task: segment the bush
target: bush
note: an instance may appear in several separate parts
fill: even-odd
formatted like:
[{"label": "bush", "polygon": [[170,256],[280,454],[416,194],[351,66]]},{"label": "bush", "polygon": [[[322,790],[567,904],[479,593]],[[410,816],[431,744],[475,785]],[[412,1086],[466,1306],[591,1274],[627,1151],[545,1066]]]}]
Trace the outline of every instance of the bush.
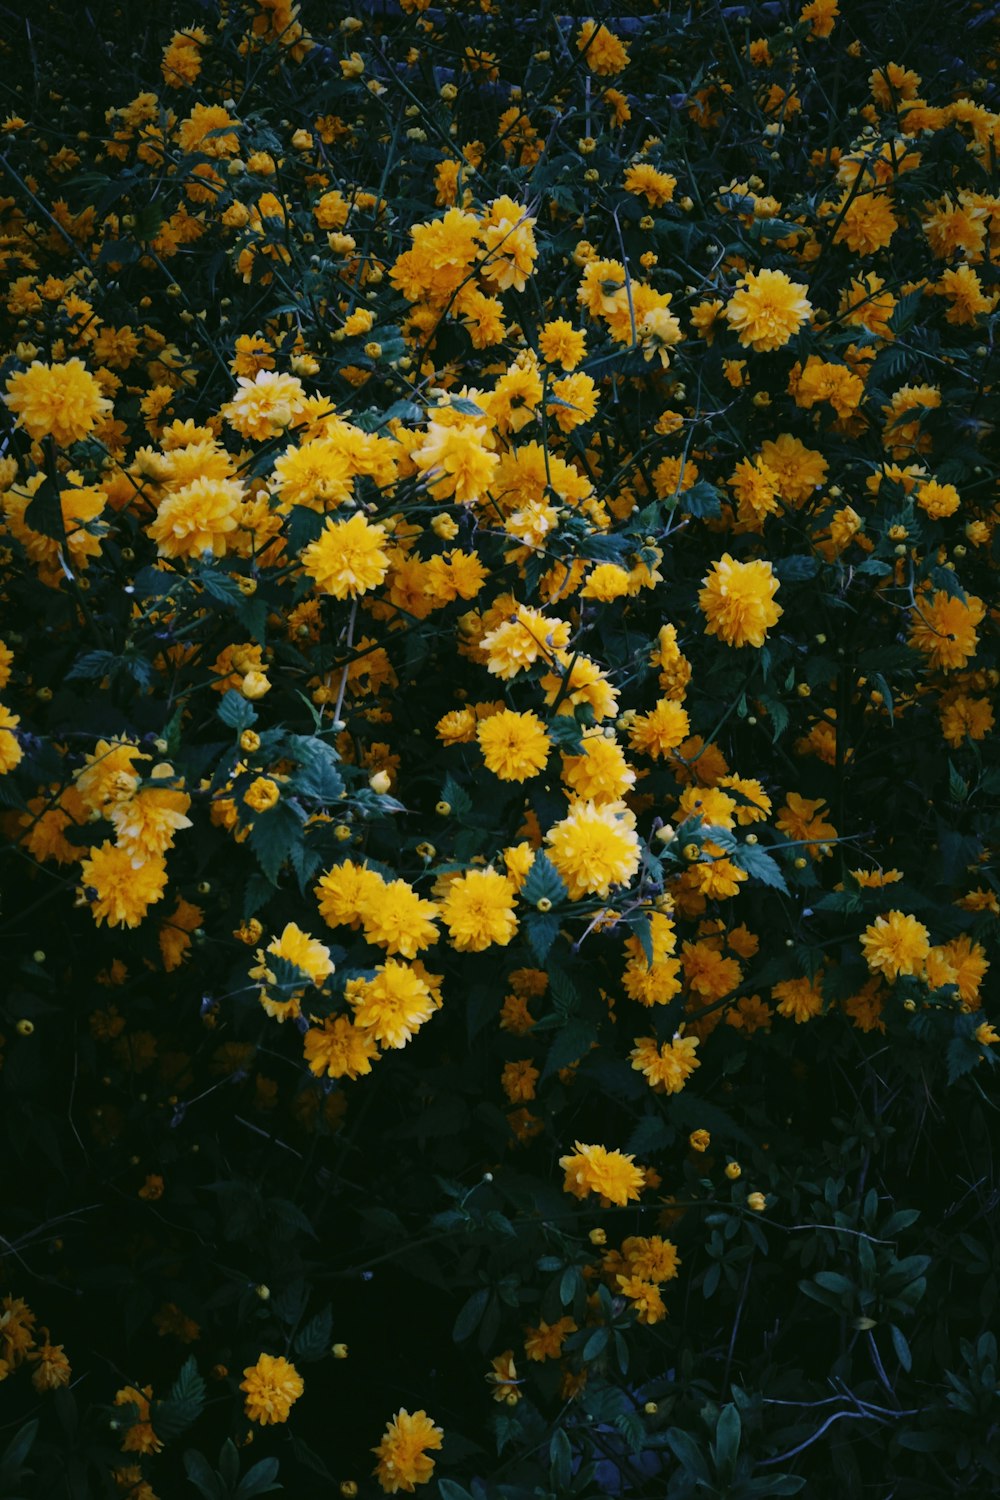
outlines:
[{"label": "bush", "polygon": [[6,1214],[0,1360],[8,1407],[0,1496],[303,1496],[428,1492],[449,1500],[574,1496],[983,1495],[999,1493],[995,1202],[997,845],[997,470],[994,328],[998,295],[996,16],[976,3],[932,4],[656,5],[628,17],[490,3],[369,0],[357,10],[279,0],[151,6],[107,1],[78,13],[53,3],[6,39],[3,395],[0,794],[4,832]]}]

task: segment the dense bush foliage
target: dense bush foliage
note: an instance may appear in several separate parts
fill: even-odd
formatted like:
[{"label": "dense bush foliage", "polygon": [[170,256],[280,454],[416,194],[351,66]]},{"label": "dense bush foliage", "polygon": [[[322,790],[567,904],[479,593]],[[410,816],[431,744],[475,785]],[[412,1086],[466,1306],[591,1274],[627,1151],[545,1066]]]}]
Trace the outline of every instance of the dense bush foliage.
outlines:
[{"label": "dense bush foliage", "polygon": [[72,8],[53,0],[24,21],[5,13],[0,648],[5,1207],[0,1295],[1,1497],[346,1496],[418,1491],[450,1500],[564,1496],[981,1496],[1000,1493],[996,1119],[998,562],[996,347],[1000,241],[998,8],[980,3],[666,3],[595,16],[506,0],[367,0],[354,15],[323,0],[122,0]]}]

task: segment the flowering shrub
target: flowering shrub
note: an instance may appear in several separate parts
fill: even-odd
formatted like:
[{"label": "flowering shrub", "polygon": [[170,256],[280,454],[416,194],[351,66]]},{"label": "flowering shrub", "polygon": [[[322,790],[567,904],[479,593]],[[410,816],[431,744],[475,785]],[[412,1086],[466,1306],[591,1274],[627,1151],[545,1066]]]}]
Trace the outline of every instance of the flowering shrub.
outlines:
[{"label": "flowering shrub", "polygon": [[980,4],[899,3],[662,4],[599,16],[497,0],[366,0],[355,16],[316,0],[203,0],[190,6],[105,2],[76,13],[51,3],[5,41],[0,647],[6,1177],[0,1367],[8,1402],[0,1494],[240,1497],[426,1493],[457,1500],[563,1495],[997,1494],[995,1054],[998,881],[996,305],[1000,220],[997,15]]}]

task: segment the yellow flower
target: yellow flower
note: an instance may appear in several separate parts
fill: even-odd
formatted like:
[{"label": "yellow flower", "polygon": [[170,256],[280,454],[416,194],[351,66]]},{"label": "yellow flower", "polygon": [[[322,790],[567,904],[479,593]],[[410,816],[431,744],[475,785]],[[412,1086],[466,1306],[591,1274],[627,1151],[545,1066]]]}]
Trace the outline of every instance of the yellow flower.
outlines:
[{"label": "yellow flower", "polygon": [[832,824],[825,821],[824,812],[826,805],[823,799],[808,799],[795,792],[788,792],[785,804],[780,810],[775,823],[776,828],[794,841],[806,844],[807,853],[814,858],[821,853],[821,844],[837,837],[837,831]]},{"label": "yellow flower", "polygon": [[545,361],[551,364],[559,364],[564,371],[569,372],[576,368],[585,356],[586,350],[586,336],[582,330],[574,329],[571,323],[565,318],[557,318],[546,323],[539,331],[539,349]]},{"label": "yellow flower", "polygon": [[130,850],[119,848],[108,841],[98,847],[92,847],[81,865],[80,884],[90,903],[93,917],[99,927],[106,921],[109,926],[137,926],[146,914],[150,905],[162,899],[167,883],[166,865],[162,856],[152,855],[147,857],[136,867]]},{"label": "yellow flower", "polygon": [[978,649],[977,625],[984,619],[986,611],[982,600],[970,594],[963,599],[938,589],[930,596],[925,592],[920,594],[910,623],[909,643],[925,654],[929,667],[949,671],[965,667]]},{"label": "yellow flower", "polygon": [[293,965],[316,986],[320,986],[335,971],[329,949],[317,940],[313,939],[294,923],[287,923],[280,935],[276,936],[267,947],[266,952]]},{"label": "yellow flower", "polygon": [[42,1331],[46,1334],[44,1342],[27,1355],[28,1362],[36,1364],[32,1374],[32,1385],[38,1393],[55,1390],[68,1385],[72,1374],[70,1363],[64,1351],[64,1345],[51,1345],[46,1329]]},{"label": "yellow flower", "polygon": [[833,241],[846,243],[849,249],[860,256],[867,256],[888,245],[899,224],[893,211],[891,201],[884,192],[857,193],[849,202],[846,196],[837,204],[832,206],[832,211],[840,220]]},{"label": "yellow flower", "polygon": [[777,1002],[777,1013],[786,1018],[793,1019],[797,1025],[802,1024],[821,1013],[823,1006],[823,992],[818,976],[811,979],[803,977],[780,982],[772,988],[772,996]]},{"label": "yellow flower", "polygon": [[634,1156],[597,1145],[584,1145],[577,1140],[574,1153],[561,1157],[558,1164],[565,1172],[564,1190],[581,1199],[593,1192],[609,1202],[624,1207],[627,1203],[638,1199],[645,1185],[644,1171],[634,1165]]},{"label": "yellow flower", "polygon": [[489,450],[489,437],[485,423],[466,422],[459,425],[446,424],[432,420],[428,424],[424,441],[413,453],[413,460],[426,480],[429,493],[437,500],[451,500],[460,504],[471,504],[483,498],[489,488],[499,461],[496,455]]},{"label": "yellow flower", "polygon": [[528,1327],[525,1331],[524,1347],[526,1356],[529,1360],[539,1362],[560,1357],[564,1340],[568,1335],[577,1331],[577,1325],[572,1317],[564,1316],[551,1325],[542,1320],[537,1327]]},{"label": "yellow flower", "polygon": [[563,756],[562,767],[562,782],[579,798],[600,804],[621,799],[636,782],[636,773],[629,767],[622,749],[614,738],[609,738],[597,727],[585,733],[580,755]]},{"label": "yellow flower", "polygon": [[282,435],[304,409],[306,400],[305,390],[296,376],[262,368],[252,378],[241,376],[237,377],[238,390],[235,398],[221,407],[221,415],[242,436],[261,441]]},{"label": "yellow flower", "polygon": [[26,371],[17,372],[7,379],[5,402],[18,418],[18,422],[34,440],[51,436],[59,447],[66,447],[88,435],[102,417],[112,409],[111,401],[102,396],[100,385],[78,357],[74,357],[64,363],[49,365],[35,359]]},{"label": "yellow flower", "polygon": [[221,478],[197,478],[165,497],[159,505],[156,516],[147,529],[150,538],[156,542],[159,556],[197,559],[208,551],[218,558],[225,554],[231,534],[239,525],[240,505],[244,495],[243,487],[238,481]]},{"label": "yellow flower", "polygon": [[377,1044],[369,1031],[352,1023],[345,1015],[326,1017],[321,1025],[314,1025],[306,1032],[303,1041],[305,1061],[313,1074],[318,1077],[355,1079],[371,1072],[371,1062],[379,1056]]},{"label": "yellow flower", "polygon": [[183,790],[157,784],[173,778],[173,768],[165,763],[154,768],[150,782],[132,794],[116,799],[107,815],[115,829],[117,847],[129,851],[135,865],[147,858],[161,855],[173,846],[175,833],[193,825],[186,815],[191,803],[191,797]]},{"label": "yellow flower", "polygon": [[486,767],[501,780],[522,782],[540,773],[546,765],[551,747],[549,736],[541,719],[533,711],[520,712],[505,709],[480,722],[477,727],[477,735]]},{"label": "yellow flower", "polygon": [[191,934],[201,927],[205,915],[203,909],[179,897],[177,904],[171,916],[161,923],[158,935],[158,942],[165,970],[170,973],[182,965],[191,947]]},{"label": "yellow flower", "polygon": [[993,709],[988,698],[974,698],[960,693],[955,699],[941,705],[941,722],[943,735],[947,742],[955,748],[961,747],[967,737],[975,742],[982,739],[993,729],[995,721]]},{"label": "yellow flower", "polygon": [[150,1421],[150,1402],[152,1395],[152,1386],[147,1386],[140,1389],[127,1385],[117,1392],[114,1399],[115,1406],[130,1406],[136,1410],[136,1416],[124,1433],[121,1444],[122,1451],[143,1454],[151,1454],[160,1452],[164,1444],[157,1436]]},{"label": "yellow flower", "polygon": [[669,174],[660,171],[649,163],[639,163],[627,169],[624,180],[625,189],[632,194],[644,196],[650,206],[662,206],[671,201],[677,184],[676,178]]},{"label": "yellow flower", "polygon": [[318,901],[321,916],[330,927],[349,925],[356,928],[360,927],[363,913],[385,883],[380,875],[363,864],[359,865],[350,860],[345,860],[322,876],[314,891]]},{"label": "yellow flower", "polygon": [[688,713],[680,704],[668,697],[663,697],[648,714],[635,716],[629,725],[629,742],[632,749],[648,755],[655,759],[664,757],[680,746],[690,733],[690,725]]},{"label": "yellow flower", "polygon": [[258,813],[265,813],[278,802],[280,794],[278,785],[271,778],[261,777],[256,777],[244,793],[243,799],[246,806]]},{"label": "yellow flower", "polygon": [[694,1054],[699,1044],[698,1038],[675,1035],[672,1041],[659,1045],[654,1037],[636,1038],[634,1047],[630,1054],[633,1069],[642,1073],[655,1092],[674,1094],[681,1092],[692,1072],[701,1065]]},{"label": "yellow flower", "polygon": [[379,966],[374,980],[357,982],[350,996],[354,1009],[356,1026],[368,1031],[373,1039],[385,1047],[399,1049],[406,1045],[437,1008],[437,1004],[429,986],[415,968],[394,959],[388,959],[386,963]]},{"label": "yellow flower", "polygon": [[406,881],[398,879],[390,882],[370,882],[358,907],[367,941],[384,947],[389,954],[401,954],[404,958],[413,959],[418,952],[437,941],[438,933],[434,920],[440,913],[435,904],[420,897]]},{"label": "yellow flower", "polygon": [[608,76],[621,73],[629,64],[629,54],[627,48],[615,34],[602,22],[589,19],[584,22],[576,39],[577,49],[585,54],[585,60],[589,69],[598,76]]},{"label": "yellow flower", "polygon": [[512,1406],[520,1400],[522,1395],[518,1378],[512,1350],[508,1349],[493,1359],[491,1371],[487,1373],[486,1379],[493,1387],[492,1395],[494,1400]]},{"label": "yellow flower", "polygon": [[244,1378],[239,1388],[246,1393],[245,1409],[248,1419],[264,1425],[287,1422],[292,1404],[303,1394],[304,1382],[293,1364],[282,1357],[262,1353],[256,1364],[243,1369]]},{"label": "yellow flower", "polygon": [[554,654],[568,644],[571,629],[567,623],[554,617],[548,617],[530,606],[515,606],[514,618],[504,621],[483,635],[480,645],[488,657],[487,668],[491,674],[510,680],[519,672],[532,666],[539,658],[551,662]]},{"label": "yellow flower", "polygon": [[607,896],[612,886],[628,883],[638,871],[641,849],[634,827],[635,818],[622,802],[610,802],[599,805],[591,801],[576,803],[567,817],[552,826],[546,836],[553,865],[567,886],[571,898],[575,900],[589,894]]},{"label": "yellow flower", "polygon": [[459,951],[480,952],[492,945],[506,946],[517,932],[517,920],[514,914],[515,890],[510,879],[491,869],[467,871],[450,882],[441,907],[442,917],[448,929],[453,947]]},{"label": "yellow flower", "polygon": [[709,1132],[703,1128],[698,1128],[689,1135],[688,1142],[691,1149],[699,1153],[706,1152],[711,1142],[711,1137]]},{"label": "yellow flower", "polygon": [[782,348],[799,330],[812,315],[812,307],[805,295],[806,286],[791,281],[783,271],[764,269],[758,273],[748,272],[740,281],[726,309],[725,316],[729,324],[737,333],[741,345],[760,351],[770,351]]},{"label": "yellow flower", "polygon": [[321,536],[303,550],[301,559],[304,570],[313,579],[318,592],[340,599],[353,598],[374,588],[384,579],[389,567],[389,555],[381,548],[387,534],[381,525],[371,525],[362,514],[357,513],[347,521],[339,522],[329,519]]},{"label": "yellow flower", "polygon": [[481,223],[479,235],[483,247],[481,275],[491,288],[503,291],[509,290],[524,291],[527,277],[531,275],[538,254],[533,228],[536,221],[522,205],[505,195],[490,203]]},{"label": "yellow flower", "polygon": [[773,602],[779,586],[769,562],[760,559],[741,564],[726,552],[705,578],[699,596],[699,604],[706,617],[705,633],[716,636],[729,646],[742,647],[748,644],[758,648],[763,645],[768,629],[774,625],[783,613],[782,608]]},{"label": "yellow flower", "polygon": [[23,751],[15,733],[20,720],[19,716],[13,713],[4,706],[0,704],[0,774],[5,774],[15,768],[23,758]]},{"label": "yellow flower", "polygon": [[930,950],[928,929],[914,917],[893,909],[867,927],[861,938],[863,956],[871,972],[879,972],[890,980],[919,973]]},{"label": "yellow flower", "polygon": [[412,1494],[416,1485],[429,1482],[435,1467],[435,1459],[428,1457],[428,1451],[439,1449],[442,1445],[444,1434],[441,1428],[435,1425],[424,1410],[418,1410],[411,1414],[403,1407],[387,1425],[385,1433],[377,1447],[371,1450],[376,1454],[378,1461],[374,1472],[383,1491],[392,1495],[401,1490]]}]

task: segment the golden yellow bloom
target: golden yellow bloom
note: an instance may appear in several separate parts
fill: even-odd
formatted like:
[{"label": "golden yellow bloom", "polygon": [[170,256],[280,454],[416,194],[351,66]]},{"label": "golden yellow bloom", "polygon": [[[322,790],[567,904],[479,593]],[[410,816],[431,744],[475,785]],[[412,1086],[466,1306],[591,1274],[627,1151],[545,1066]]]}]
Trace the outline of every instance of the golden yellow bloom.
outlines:
[{"label": "golden yellow bloom", "polygon": [[641,849],[634,827],[634,816],[621,801],[597,804],[592,801],[581,801],[574,806],[567,817],[551,826],[546,836],[552,862],[568,889],[571,899],[579,899],[589,894],[607,896],[612,886],[628,883],[638,871]]},{"label": "golden yellow bloom", "polygon": [[871,971],[880,973],[890,981],[902,975],[914,975],[919,973],[930,949],[928,929],[914,917],[895,910],[879,917],[866,928],[861,938],[862,953]]},{"label": "golden yellow bloom", "polygon": [[551,1325],[542,1320],[537,1327],[528,1327],[525,1331],[524,1347],[526,1357],[530,1360],[539,1362],[560,1357],[563,1343],[568,1335],[577,1331],[577,1325],[572,1317],[564,1316]]},{"label": "golden yellow bloom", "polygon": [[23,758],[23,751],[15,732],[20,721],[19,716],[13,713],[4,706],[0,704],[0,774],[5,774],[15,768]]},{"label": "golden yellow bloom", "polygon": [[304,570],[313,580],[318,592],[340,599],[353,598],[374,588],[384,579],[389,567],[389,557],[382,546],[387,534],[382,525],[371,525],[361,513],[357,513],[342,523],[329,518],[321,536],[302,551],[301,559]]},{"label": "golden yellow bloom", "polygon": [[429,1482],[435,1467],[435,1460],[428,1456],[429,1450],[440,1449],[445,1434],[422,1409],[411,1413],[402,1407],[387,1425],[385,1432],[377,1447],[373,1449],[378,1461],[374,1472],[383,1491],[392,1495],[401,1490],[412,1494],[416,1485]]},{"label": "golden yellow bloom", "polygon": [[909,643],[924,653],[930,667],[948,671],[965,667],[978,649],[977,627],[985,617],[985,604],[977,596],[970,594],[963,599],[938,589],[931,594],[924,592],[918,594],[916,607],[911,618]]},{"label": "golden yellow bloom", "polygon": [[47,1330],[42,1330],[45,1335],[44,1341],[27,1354],[27,1361],[35,1365],[31,1378],[34,1389],[39,1393],[55,1390],[68,1385],[72,1374],[70,1363],[62,1345],[52,1345],[49,1339]]},{"label": "golden yellow bloom", "polygon": [[102,395],[100,385],[78,357],[74,357],[63,363],[49,365],[35,359],[27,370],[13,374],[7,379],[4,401],[30,436],[35,439],[51,436],[59,447],[65,447],[87,436],[112,408],[112,402]]},{"label": "golden yellow bloom", "polygon": [[645,1186],[645,1177],[642,1169],[634,1165],[634,1156],[597,1145],[585,1145],[577,1141],[574,1152],[560,1158],[559,1165],[565,1172],[564,1190],[581,1199],[594,1192],[609,1203],[624,1207],[628,1202],[638,1200]]},{"label": "golden yellow bloom", "polygon": [[450,882],[441,907],[442,918],[448,929],[453,947],[460,951],[479,952],[492,945],[506,946],[516,934],[518,924],[514,913],[515,891],[510,879],[491,869],[467,871]]},{"label": "golden yellow bloom", "polygon": [[156,542],[159,555],[167,557],[197,559],[207,552],[218,558],[225,555],[231,534],[239,524],[241,503],[244,497],[243,487],[238,481],[222,478],[197,478],[163,498],[147,533]]},{"label": "golden yellow bloom", "polygon": [[643,196],[649,205],[657,207],[664,205],[672,200],[677,181],[672,175],[660,171],[650,164],[644,162],[632,166],[625,172],[624,185],[627,191],[638,196]]},{"label": "golden yellow bloom", "polygon": [[349,995],[354,1011],[354,1025],[369,1032],[372,1038],[384,1047],[399,1049],[406,1045],[437,1008],[437,1003],[428,984],[416,968],[394,959],[388,959],[385,964],[379,966],[372,981],[358,981]]},{"label": "golden yellow bloom", "polygon": [[541,719],[531,711],[520,713],[506,709],[478,723],[477,734],[486,767],[501,780],[522,782],[538,774],[546,765],[551,747],[549,736]]},{"label": "golden yellow bloom", "polygon": [[248,1418],[263,1425],[283,1423],[288,1420],[291,1407],[304,1391],[304,1382],[293,1364],[283,1357],[262,1353],[256,1364],[243,1369],[244,1378],[239,1388],[246,1393],[245,1410]]},{"label": "golden yellow bloom", "polygon": [[585,356],[586,350],[586,336],[582,330],[574,329],[571,323],[565,318],[556,318],[547,323],[539,330],[539,349],[546,362],[560,365],[564,371],[569,372],[576,368]]},{"label": "golden yellow bloom", "polygon": [[699,1042],[698,1037],[677,1035],[671,1041],[659,1045],[654,1037],[636,1038],[634,1047],[630,1054],[633,1069],[641,1072],[655,1092],[674,1094],[681,1092],[692,1072],[701,1065],[695,1055]]},{"label": "golden yellow bloom", "polygon": [[321,1025],[312,1025],[303,1038],[304,1058],[311,1072],[318,1077],[355,1079],[371,1072],[371,1064],[379,1055],[377,1045],[369,1030],[354,1024],[344,1015],[326,1017]]},{"label": "golden yellow bloom", "polygon": [[250,785],[244,793],[243,799],[246,806],[258,813],[265,813],[278,802],[280,794],[278,785],[271,778],[257,777]]},{"label": "golden yellow bloom", "polygon": [[81,887],[90,905],[93,917],[99,927],[106,921],[109,926],[136,927],[146,914],[150,905],[162,899],[167,883],[166,865],[161,855],[145,857],[136,868],[131,850],[119,848],[109,841],[98,847],[92,847],[81,865]]},{"label": "golden yellow bloom", "polygon": [[602,22],[588,19],[583,24],[576,38],[577,49],[585,54],[585,60],[589,69],[599,76],[609,76],[621,73],[629,64],[629,54],[627,48],[615,34]]},{"label": "golden yellow bloom", "polygon": [[812,307],[806,296],[806,286],[793,282],[784,272],[765,268],[758,273],[748,272],[740,281],[725,311],[726,320],[736,332],[742,345],[760,351],[773,351],[785,345],[807,321],[812,313]]},{"label": "golden yellow bloom", "polygon": [[794,1020],[796,1024],[801,1024],[820,1014],[823,1007],[823,993],[820,980],[818,976],[811,979],[803,977],[780,982],[772,988],[772,996],[777,1002],[777,1011],[781,1016]]},{"label": "golden yellow bloom", "polygon": [[760,560],[740,563],[726,552],[712,567],[699,594],[699,604],[706,617],[705,633],[716,636],[729,646],[742,647],[748,644],[758,648],[763,645],[768,629],[774,625],[783,613],[782,608],[773,602],[779,586],[769,562]]},{"label": "golden yellow bloom", "polygon": [[156,1434],[150,1421],[150,1403],[152,1395],[152,1387],[148,1386],[139,1389],[129,1385],[117,1391],[114,1400],[115,1407],[127,1406],[135,1409],[136,1417],[126,1429],[123,1435],[121,1445],[122,1451],[143,1454],[160,1453],[164,1443]]}]

